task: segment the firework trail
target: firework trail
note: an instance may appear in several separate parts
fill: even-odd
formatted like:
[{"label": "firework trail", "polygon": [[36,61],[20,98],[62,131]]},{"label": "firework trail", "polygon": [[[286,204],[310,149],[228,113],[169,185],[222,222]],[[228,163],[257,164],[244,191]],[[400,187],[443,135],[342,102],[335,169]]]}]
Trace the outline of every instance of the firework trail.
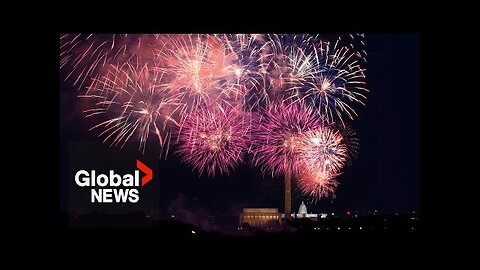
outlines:
[{"label": "firework trail", "polygon": [[340,131],[343,141],[342,139],[343,144],[345,144],[347,150],[346,165],[351,165],[352,163],[358,156],[360,146],[359,139],[355,130],[352,128],[348,126],[343,126],[337,125],[337,129]]},{"label": "firework trail", "polygon": [[333,43],[338,42],[338,47],[346,47],[354,53],[354,58],[359,61],[363,64],[367,63],[368,53],[367,55],[366,49],[365,34],[359,33],[355,33],[351,34],[319,34],[315,36],[317,44],[320,40],[324,42],[331,42]]},{"label": "firework trail", "polygon": [[168,85],[162,82],[163,72],[159,69],[145,64],[133,63],[129,62],[121,66],[111,65],[106,75],[92,81],[86,94],[80,96],[93,102],[93,107],[84,111],[87,117],[100,116],[107,119],[94,126],[89,130],[99,129],[103,130],[98,137],[105,137],[103,142],[111,140],[111,145],[123,147],[127,141],[133,138],[139,140],[139,151],[144,152],[146,143],[151,133],[155,134],[159,144],[163,147],[170,141],[170,127],[178,124],[172,117],[180,106],[177,98],[169,93]]},{"label": "firework trail", "polygon": [[164,42],[161,41],[161,35],[139,35],[117,34],[62,34],[60,37],[60,69],[65,72],[64,81],[71,80],[78,90],[90,82],[89,78],[96,76],[112,64],[119,65],[129,62],[135,57],[145,59],[153,57],[152,48],[162,48]]},{"label": "firework trail", "polygon": [[249,115],[240,110],[239,108],[215,104],[217,105],[199,107],[190,113],[184,122],[182,130],[179,134],[177,153],[185,163],[191,166],[201,174],[205,171],[210,175],[214,176],[216,172],[222,174],[227,174],[243,162],[244,156],[249,139]]},{"label": "firework trail", "polygon": [[356,55],[359,60],[364,61],[362,62],[366,64],[368,55],[366,51],[365,35],[360,33],[355,33],[357,34],[348,34],[346,39],[348,40],[347,42],[350,49],[356,51]]},{"label": "firework trail", "polygon": [[302,137],[304,133],[315,130],[321,126],[322,122],[315,110],[300,103],[292,103],[290,104],[282,103],[280,104],[271,104],[267,110],[257,113],[255,123],[252,127],[252,134],[253,140],[251,150],[253,153],[253,159],[254,165],[260,165],[263,172],[268,172],[274,175],[284,174],[287,170],[295,174],[299,172],[300,161],[299,156],[302,145]]}]

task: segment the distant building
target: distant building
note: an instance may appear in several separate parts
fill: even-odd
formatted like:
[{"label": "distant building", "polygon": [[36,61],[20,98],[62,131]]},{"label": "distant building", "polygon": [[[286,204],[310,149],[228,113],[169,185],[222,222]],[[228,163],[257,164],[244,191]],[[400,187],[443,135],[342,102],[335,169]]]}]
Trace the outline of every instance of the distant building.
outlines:
[{"label": "distant building", "polygon": [[[326,213],[314,214],[308,213],[306,206],[302,200],[302,202],[298,210],[298,214],[293,213],[292,216],[292,217],[297,218],[307,218],[313,220],[318,220],[318,218],[326,218],[327,216],[327,214]],[[282,214],[281,217],[284,218],[284,214]]]},{"label": "distant building", "polygon": [[253,227],[260,227],[267,226],[271,222],[280,222],[281,218],[281,214],[279,213],[277,208],[244,208],[242,213],[240,213],[240,226],[244,224],[248,224]]},{"label": "distant building", "polygon": [[[239,223],[241,227],[244,224],[248,224],[253,227],[262,227],[268,225],[268,223],[274,221],[280,223],[285,217],[285,213],[279,213],[277,208],[244,208],[242,213],[240,213],[240,218]],[[322,219],[327,217],[327,214],[325,213],[316,214],[308,213],[307,208],[303,201],[302,202],[298,210],[298,214],[292,213],[290,218],[304,218],[314,220]]]},{"label": "distant building", "polygon": [[306,218],[308,213],[307,214],[307,210],[306,206],[302,200],[301,206],[300,204],[299,210],[297,216],[298,217],[302,218]]}]

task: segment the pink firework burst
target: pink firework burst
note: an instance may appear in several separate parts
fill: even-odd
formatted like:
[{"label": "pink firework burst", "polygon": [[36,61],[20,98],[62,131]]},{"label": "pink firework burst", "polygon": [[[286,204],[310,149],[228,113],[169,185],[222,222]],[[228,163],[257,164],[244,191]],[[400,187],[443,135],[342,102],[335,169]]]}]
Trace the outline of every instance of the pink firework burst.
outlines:
[{"label": "pink firework burst", "polygon": [[348,151],[347,146],[344,142],[343,137],[339,131],[326,126],[322,126],[317,129],[308,131],[304,133],[301,140],[302,146],[301,148],[300,159],[309,170],[318,170],[339,173],[345,164],[347,159]]},{"label": "pink firework burst", "polygon": [[280,104],[272,104],[267,110],[263,111],[256,115],[255,125],[252,126],[253,143],[252,141],[253,161],[255,165],[260,165],[264,173],[268,172],[274,175],[284,174],[288,171],[294,173],[298,173],[300,163],[299,156],[302,146],[302,137],[304,133],[315,130],[321,126],[322,122],[316,111],[299,103],[287,104],[284,103]]},{"label": "pink firework burst", "polygon": [[336,178],[343,173],[342,171],[349,162],[356,157],[358,149],[358,140],[353,129],[345,126],[335,124],[329,125],[325,124],[314,130],[305,132],[302,137],[302,145],[299,156],[300,169],[299,186],[304,194],[311,197],[315,201],[319,199],[328,197],[333,194],[338,184]]},{"label": "pink firework burst", "polygon": [[334,194],[335,190],[338,185],[338,183],[335,178],[340,174],[336,173],[332,173],[327,170],[315,170],[311,171],[307,170],[300,174],[298,181],[298,185],[302,193],[310,197],[315,201],[323,198],[327,198]]},{"label": "pink firework burst", "polygon": [[198,107],[187,116],[179,133],[177,154],[181,157],[183,161],[191,166],[201,174],[206,170],[209,176],[214,176],[216,172],[222,174],[227,174],[243,162],[243,155],[247,147],[249,127],[249,116],[237,108],[223,105],[214,105]]}]

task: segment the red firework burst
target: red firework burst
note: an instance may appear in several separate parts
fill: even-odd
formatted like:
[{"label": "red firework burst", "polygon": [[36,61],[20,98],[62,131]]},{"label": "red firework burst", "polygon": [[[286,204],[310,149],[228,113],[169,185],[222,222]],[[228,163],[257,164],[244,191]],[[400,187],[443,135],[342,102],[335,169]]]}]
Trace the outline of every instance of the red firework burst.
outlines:
[{"label": "red firework burst", "polygon": [[338,185],[338,183],[335,178],[340,174],[338,173],[333,173],[326,170],[320,170],[312,171],[306,170],[300,174],[298,181],[299,188],[304,194],[311,197],[315,201],[322,198],[327,198],[334,194],[335,190]]}]

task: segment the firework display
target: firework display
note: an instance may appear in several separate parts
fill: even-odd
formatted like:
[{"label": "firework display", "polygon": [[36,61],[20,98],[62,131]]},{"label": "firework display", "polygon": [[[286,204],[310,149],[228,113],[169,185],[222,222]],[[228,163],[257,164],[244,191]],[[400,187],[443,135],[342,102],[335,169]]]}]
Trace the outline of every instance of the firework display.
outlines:
[{"label": "firework display", "polygon": [[74,86],[77,96],[85,101],[84,115],[96,123],[90,128],[104,143],[121,148],[128,142],[136,143],[142,153],[149,144],[157,144],[161,150],[160,156],[168,156],[170,147],[188,165],[201,174],[205,172],[210,176],[230,173],[246,160],[245,155],[251,155],[252,166],[260,166],[263,173],[275,176],[291,173],[298,181],[298,186],[304,194],[316,199],[331,196],[338,185],[337,178],[358,154],[359,143],[354,130],[346,123],[358,116],[354,108],[365,104],[368,93],[363,65],[366,61],[365,43],[361,34],[339,35],[275,34],[61,34],[60,39],[60,62],[61,80]]}]

